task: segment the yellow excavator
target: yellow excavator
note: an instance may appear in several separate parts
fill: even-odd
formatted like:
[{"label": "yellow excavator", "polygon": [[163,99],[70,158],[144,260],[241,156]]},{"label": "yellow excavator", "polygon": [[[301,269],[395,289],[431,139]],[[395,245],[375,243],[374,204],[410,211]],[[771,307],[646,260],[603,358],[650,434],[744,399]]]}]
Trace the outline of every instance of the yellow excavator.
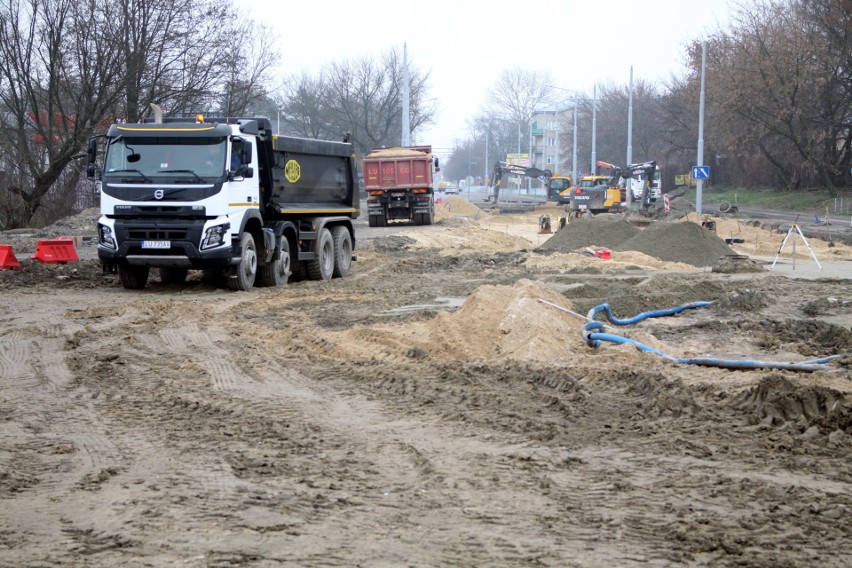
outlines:
[{"label": "yellow excavator", "polygon": [[[635,177],[644,183],[641,198],[641,208],[646,209],[650,206],[649,185],[656,169],[656,161],[633,164],[621,167],[599,160],[596,164],[596,175],[590,176],[584,176],[576,187],[564,192],[559,199],[561,204],[567,200],[570,205],[569,212],[573,214],[588,212],[592,214],[610,212],[622,212],[627,206],[627,191],[626,186]],[[602,175],[602,171],[607,171],[610,175]]]}]

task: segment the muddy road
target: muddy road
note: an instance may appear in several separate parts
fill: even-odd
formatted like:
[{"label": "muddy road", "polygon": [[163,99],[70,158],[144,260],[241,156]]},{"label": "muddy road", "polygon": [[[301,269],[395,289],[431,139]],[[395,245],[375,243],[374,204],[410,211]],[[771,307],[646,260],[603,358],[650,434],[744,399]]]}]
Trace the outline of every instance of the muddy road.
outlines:
[{"label": "muddy road", "polygon": [[[0,271],[0,566],[766,566],[849,566],[852,558],[852,269],[846,277],[799,278],[809,258],[801,256],[798,276],[767,271],[765,261],[746,261],[747,249],[715,268],[653,257],[650,250],[613,250],[611,261],[576,250],[576,239],[537,233],[540,211],[524,216],[494,216],[470,209],[458,198],[449,201],[432,228],[398,228],[380,235],[359,224],[358,259],[349,278],[233,293],[197,275],[181,287],[152,281],[144,291],[123,290],[115,277],[101,275],[90,244],[81,246],[81,262],[46,266],[22,259],[22,271]],[[622,318],[697,301],[713,301],[710,306],[611,330],[678,358],[706,357],[769,362],[797,362],[842,355],[810,372],[775,369],[734,370],[677,363],[627,345],[588,346],[579,333],[588,309],[605,302]],[[825,263],[852,264],[850,248],[812,244]],[[760,239],[777,248],[777,234],[743,239],[758,259]],[[26,260],[26,235],[4,235]],[[617,225],[588,225],[599,240]],[[538,248],[557,237],[571,246]],[[76,232],[87,231],[88,220],[77,220]],[[707,247],[718,237],[699,233]]]}]

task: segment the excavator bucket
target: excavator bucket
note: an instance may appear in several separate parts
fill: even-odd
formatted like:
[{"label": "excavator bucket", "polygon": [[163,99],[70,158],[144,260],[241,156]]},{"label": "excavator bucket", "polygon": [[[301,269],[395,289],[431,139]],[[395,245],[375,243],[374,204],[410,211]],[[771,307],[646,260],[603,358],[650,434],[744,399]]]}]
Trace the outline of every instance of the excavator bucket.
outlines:
[{"label": "excavator bucket", "polygon": [[11,246],[5,245],[0,245],[0,269],[5,270],[20,270],[21,266],[13,251]]}]

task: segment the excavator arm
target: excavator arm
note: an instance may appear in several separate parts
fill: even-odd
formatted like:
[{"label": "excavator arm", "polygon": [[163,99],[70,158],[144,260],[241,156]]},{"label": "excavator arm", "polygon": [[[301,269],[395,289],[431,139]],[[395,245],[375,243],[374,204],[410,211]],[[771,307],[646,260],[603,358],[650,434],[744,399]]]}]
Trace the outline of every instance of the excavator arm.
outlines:
[{"label": "excavator arm", "polygon": [[655,172],[657,163],[655,160],[646,162],[626,165],[623,171],[624,178],[632,177],[636,172],[640,173],[643,181],[643,188],[641,202],[641,208],[646,209],[650,206],[649,195],[649,187]]},{"label": "excavator arm", "polygon": [[534,179],[545,178],[545,187],[553,174],[551,170],[520,166],[515,164],[508,164],[505,162],[497,161],[495,165],[485,199],[485,201],[497,204],[499,197],[499,192],[501,185],[502,179],[505,174],[519,176],[529,177]]}]

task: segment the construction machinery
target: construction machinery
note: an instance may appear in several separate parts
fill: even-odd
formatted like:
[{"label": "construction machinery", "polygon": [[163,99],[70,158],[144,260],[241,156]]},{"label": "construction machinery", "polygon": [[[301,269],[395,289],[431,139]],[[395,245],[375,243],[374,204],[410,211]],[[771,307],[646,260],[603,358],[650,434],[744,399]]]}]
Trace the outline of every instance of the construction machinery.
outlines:
[{"label": "construction machinery", "polygon": [[641,163],[630,164],[622,168],[621,176],[625,179],[625,183],[630,183],[633,198],[638,201],[640,206],[643,210],[647,210],[657,199],[661,197],[661,190],[659,182],[659,169],[656,161],[649,161]]},{"label": "construction machinery", "polygon": [[[438,158],[432,156],[432,146],[406,146],[408,147],[375,148],[363,158],[363,167],[368,213],[368,226],[373,227],[386,227],[389,221],[398,220],[412,222],[417,225],[432,225],[434,220],[434,174],[440,170]],[[446,184],[443,189],[447,194],[458,193],[456,185]]]},{"label": "construction machinery", "polygon": [[497,204],[499,199],[499,194],[504,175],[522,176],[535,179],[543,180],[547,187],[549,184],[549,180],[554,176],[550,170],[531,167],[526,167],[514,164],[498,161],[495,165],[484,201]]},{"label": "construction machinery", "polygon": [[547,194],[547,200],[552,201],[559,201],[561,193],[571,188],[572,184],[572,177],[562,176],[555,174],[550,179],[547,185],[548,189]]},{"label": "construction machinery", "polygon": [[[163,117],[159,106],[153,104],[154,117],[142,123],[115,123],[106,134],[89,140],[87,176],[96,182],[101,201],[98,225],[98,256],[106,273],[117,273],[124,288],[141,289],[146,285],[151,267],[159,269],[161,283],[183,283],[190,268],[224,276],[230,289],[246,291],[255,286],[285,285],[289,279],[327,280],[349,274],[354,255],[355,235],[353,221],[359,217],[358,177],[353,145],[346,136],[342,142],[275,136],[269,118]],[[97,162],[99,147],[103,153],[102,163]]]},{"label": "construction machinery", "polygon": [[[624,208],[626,200],[626,190],[621,183],[623,179],[623,168],[599,160],[596,164],[596,175],[582,177],[578,185],[563,192],[560,196],[559,202],[570,204],[570,212],[575,214],[585,212],[593,213],[614,212],[620,211]],[[610,175],[603,175],[603,171],[607,171]]]}]

